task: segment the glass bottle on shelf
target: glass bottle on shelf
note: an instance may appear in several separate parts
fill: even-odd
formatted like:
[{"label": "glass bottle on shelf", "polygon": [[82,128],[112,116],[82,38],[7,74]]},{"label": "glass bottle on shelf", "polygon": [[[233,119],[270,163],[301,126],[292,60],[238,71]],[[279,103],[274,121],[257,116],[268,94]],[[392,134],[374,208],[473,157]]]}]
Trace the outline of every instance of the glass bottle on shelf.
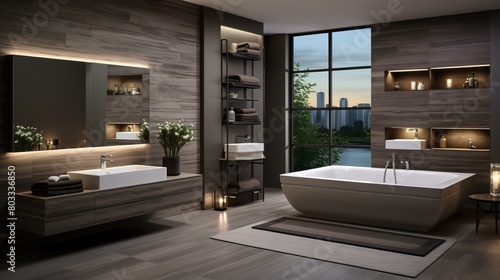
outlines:
[{"label": "glass bottle on shelf", "polygon": [[229,123],[233,123],[235,120],[235,113],[233,109],[233,107],[230,107],[229,111],[227,113],[227,120]]},{"label": "glass bottle on shelf", "polygon": [[443,133],[440,139],[439,143],[439,147],[442,148],[446,148],[446,141],[447,141],[444,133]]},{"label": "glass bottle on shelf", "polygon": [[477,88],[478,86],[478,81],[475,77],[475,73],[473,71],[472,76],[472,87]]}]

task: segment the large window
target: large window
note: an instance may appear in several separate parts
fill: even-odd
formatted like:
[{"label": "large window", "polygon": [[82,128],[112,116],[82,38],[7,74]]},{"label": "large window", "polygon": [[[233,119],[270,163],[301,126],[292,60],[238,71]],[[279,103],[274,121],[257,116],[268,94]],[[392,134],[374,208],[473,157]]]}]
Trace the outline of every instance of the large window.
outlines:
[{"label": "large window", "polygon": [[291,134],[291,155],[293,170],[301,170],[334,164],[370,166],[371,59],[371,28],[359,28],[355,29],[308,34],[292,35],[292,62],[294,67],[291,73],[293,80],[291,102],[292,125]]}]

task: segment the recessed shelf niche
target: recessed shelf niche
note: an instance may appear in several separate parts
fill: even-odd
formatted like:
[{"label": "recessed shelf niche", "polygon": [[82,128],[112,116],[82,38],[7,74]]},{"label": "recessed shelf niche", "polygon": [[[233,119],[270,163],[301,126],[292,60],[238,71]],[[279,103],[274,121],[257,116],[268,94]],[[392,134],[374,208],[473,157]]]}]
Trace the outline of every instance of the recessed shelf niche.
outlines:
[{"label": "recessed shelf niche", "polygon": [[[389,70],[384,72],[385,80],[385,91],[411,91],[418,90],[418,85],[420,81],[424,86],[424,90],[443,90],[464,89],[464,88],[464,84],[469,75],[471,78],[473,73],[478,82],[477,88],[490,88],[490,64],[482,64],[479,65],[449,66],[417,69]],[[416,86],[412,90],[412,82]],[[399,88],[395,87],[397,83]],[[465,87],[466,88],[475,88],[473,87]]]},{"label": "recessed shelf niche", "polygon": [[[434,128],[431,128],[431,149],[446,150],[453,150],[476,151],[490,151],[490,129],[486,128],[451,128],[438,127]],[[444,133],[446,140],[446,147],[444,148],[440,147],[440,139]],[[470,137],[473,147],[474,148],[469,148],[469,139]]]}]

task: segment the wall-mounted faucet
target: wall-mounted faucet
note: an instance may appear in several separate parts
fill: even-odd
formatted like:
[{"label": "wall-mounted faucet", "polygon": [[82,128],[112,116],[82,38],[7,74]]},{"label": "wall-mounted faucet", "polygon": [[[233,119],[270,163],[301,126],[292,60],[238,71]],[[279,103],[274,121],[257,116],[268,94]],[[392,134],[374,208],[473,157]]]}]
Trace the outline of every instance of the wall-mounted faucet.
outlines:
[{"label": "wall-mounted faucet", "polygon": [[405,169],[409,170],[410,168],[410,160],[406,160],[400,159],[402,160],[397,160],[397,156],[396,153],[392,153],[391,156],[391,158],[387,161],[384,169],[383,182],[384,184],[386,181],[386,176],[387,170],[390,164],[393,170],[394,176],[394,183],[397,184],[396,169],[398,168],[397,166],[397,162],[400,164],[404,164]]},{"label": "wall-mounted faucet", "polygon": [[236,144],[238,142],[238,138],[244,138],[245,142],[249,142],[251,138],[251,136],[247,134],[245,135],[237,135],[235,136],[235,140]]},{"label": "wall-mounted faucet", "polygon": [[113,163],[113,160],[109,159],[106,158],[108,157],[112,157],[112,155],[104,156],[106,155],[101,155],[100,158],[100,169],[106,169],[106,162],[109,161],[111,163]]},{"label": "wall-mounted faucet", "polygon": [[384,170],[383,183],[387,182],[386,181],[386,173],[389,165],[391,165],[393,170],[394,178],[394,183],[397,184],[396,171],[396,153],[392,153],[391,155],[391,159],[389,159],[386,163]]},{"label": "wall-mounted faucet", "polygon": [[404,164],[405,168],[405,169],[409,170],[410,168],[410,161],[408,160],[400,160],[400,164]]},{"label": "wall-mounted faucet", "polygon": [[414,139],[418,139],[419,135],[418,137],[418,128],[408,128],[407,127],[406,132],[413,132],[414,134]]}]

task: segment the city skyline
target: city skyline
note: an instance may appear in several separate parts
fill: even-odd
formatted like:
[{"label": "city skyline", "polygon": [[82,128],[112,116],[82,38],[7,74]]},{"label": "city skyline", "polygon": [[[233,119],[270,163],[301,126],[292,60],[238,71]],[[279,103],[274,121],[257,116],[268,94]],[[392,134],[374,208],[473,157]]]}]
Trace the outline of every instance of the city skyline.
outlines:
[{"label": "city skyline", "polygon": [[334,110],[330,117],[328,115],[330,110],[320,110],[311,112],[311,122],[318,126],[328,129],[329,125],[328,120],[330,118],[330,122],[332,125],[332,129],[338,130],[344,126],[348,126],[359,129],[369,129],[371,126],[370,114],[371,115],[370,103],[358,103],[357,105],[349,107],[349,100],[345,97],[341,97],[339,100],[339,106],[330,106],[324,102],[324,92],[317,92],[317,107],[312,108],[354,108],[363,108],[367,107],[366,109],[352,110]]}]

